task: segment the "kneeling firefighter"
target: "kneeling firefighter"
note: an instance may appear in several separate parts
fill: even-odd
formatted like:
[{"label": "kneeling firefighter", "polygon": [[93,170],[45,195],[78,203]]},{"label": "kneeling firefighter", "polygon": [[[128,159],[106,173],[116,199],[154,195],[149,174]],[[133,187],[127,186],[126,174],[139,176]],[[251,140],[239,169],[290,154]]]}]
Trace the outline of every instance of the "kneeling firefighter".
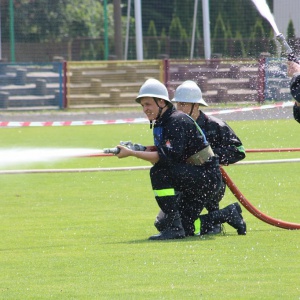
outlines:
[{"label": "kneeling firefighter", "polygon": [[[178,87],[175,92],[175,98],[171,101],[177,103],[177,108],[192,117],[196,122],[204,133],[208,141],[212,147],[214,153],[218,155],[221,164],[226,165],[234,163],[245,158],[245,151],[241,142],[229,125],[219,119],[205,115],[199,108],[201,106],[208,106],[202,97],[202,93],[195,81],[187,80]],[[246,235],[246,225],[241,214],[242,210],[237,202],[220,210],[219,203],[223,197],[225,192],[225,184],[223,181],[219,192],[215,193],[211,199],[206,202],[205,207],[208,211],[207,215],[200,216],[195,222],[195,232],[202,234],[215,234],[221,232],[221,224],[226,222],[236,229],[239,235]],[[155,225],[159,231],[163,231],[165,215],[161,211],[156,218]],[[181,215],[185,214],[183,209]]]},{"label": "kneeling firefighter", "polygon": [[218,161],[200,128],[192,118],[185,114],[176,110],[169,98],[168,92],[165,86],[156,79],[149,78],[141,87],[136,100],[143,107],[143,111],[149,120],[152,127],[154,121],[153,130],[155,151],[136,151],[121,145],[116,146],[121,150],[116,157],[122,158],[132,156],[151,162],[153,165],[150,171],[150,176],[152,187],[157,203],[164,215],[163,227],[158,234],[149,237],[150,240],[162,240],[182,238],[186,236],[194,235],[194,221],[198,218],[206,203],[211,200],[218,191],[221,185],[222,179]]}]

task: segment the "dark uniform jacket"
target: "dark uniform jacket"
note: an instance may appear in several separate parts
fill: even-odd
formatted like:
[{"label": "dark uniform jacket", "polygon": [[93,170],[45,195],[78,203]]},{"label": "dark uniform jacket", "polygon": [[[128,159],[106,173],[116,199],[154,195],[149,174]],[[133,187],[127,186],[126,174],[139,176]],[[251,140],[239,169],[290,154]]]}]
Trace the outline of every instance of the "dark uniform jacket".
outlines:
[{"label": "dark uniform jacket", "polygon": [[300,122],[300,106],[297,106],[296,102],[295,105],[293,107],[293,114],[295,119],[299,124]]},{"label": "dark uniform jacket", "polygon": [[200,115],[196,121],[203,131],[215,154],[219,156],[219,160],[220,164],[226,165],[234,163],[241,160],[245,158],[245,150],[240,139],[239,139],[234,132],[226,122],[212,116],[209,116],[200,111]]},{"label": "dark uniform jacket", "polygon": [[159,163],[165,164],[186,163],[186,160],[191,156],[200,151],[209,145],[205,137],[198,126],[196,125],[194,120],[187,115],[177,110],[173,107],[172,107],[165,111],[161,118],[155,122],[153,131],[154,137],[154,142],[160,158]]},{"label": "dark uniform jacket", "polygon": [[[300,103],[300,75],[298,72],[292,79],[290,85],[291,94],[295,100],[299,103]],[[296,121],[300,123],[300,106],[297,106],[296,103],[295,104],[293,107],[293,114]]]}]

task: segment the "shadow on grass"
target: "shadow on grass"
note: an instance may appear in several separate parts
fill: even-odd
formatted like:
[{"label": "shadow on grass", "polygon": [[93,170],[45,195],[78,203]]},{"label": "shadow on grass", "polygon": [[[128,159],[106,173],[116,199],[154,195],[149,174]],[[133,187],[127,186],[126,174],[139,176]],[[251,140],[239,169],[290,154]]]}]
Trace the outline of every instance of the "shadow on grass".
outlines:
[{"label": "shadow on grass", "polygon": [[134,240],[123,242],[119,242],[121,243],[130,244],[134,244],[143,243],[141,244],[148,243],[174,243],[191,242],[196,242],[208,240],[215,240],[216,236],[211,235],[209,236],[204,236],[206,237],[200,236],[188,237],[181,239],[162,240],[149,240],[148,238],[146,239]]}]

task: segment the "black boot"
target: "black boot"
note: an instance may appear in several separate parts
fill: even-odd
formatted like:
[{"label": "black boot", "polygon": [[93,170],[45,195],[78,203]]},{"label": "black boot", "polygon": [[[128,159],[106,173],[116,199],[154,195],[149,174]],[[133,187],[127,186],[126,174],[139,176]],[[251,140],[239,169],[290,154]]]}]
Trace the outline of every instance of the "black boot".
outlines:
[{"label": "black boot", "polygon": [[[220,202],[223,198],[225,193],[226,187],[226,185],[224,181],[222,181],[220,189],[216,195],[207,203],[206,203],[205,207],[208,212],[208,214],[212,212],[220,210],[219,209],[219,204]],[[222,224],[214,224],[208,231],[206,234],[212,234],[210,235],[219,234],[222,232]]]},{"label": "black boot", "polygon": [[167,222],[165,222],[169,224],[164,230],[157,234],[149,237],[149,240],[160,240],[177,239],[184,238],[185,236],[185,232],[181,222],[181,221],[178,211],[174,213],[166,214]]},{"label": "black boot", "polygon": [[220,234],[222,231],[222,225],[220,224],[217,224],[213,225],[211,229],[206,233],[211,235]]},{"label": "black boot", "polygon": [[227,207],[230,212],[231,215],[227,221],[227,223],[236,229],[237,229],[237,233],[240,235],[246,235],[246,224],[242,216],[242,210],[238,202],[235,203],[228,206]]},{"label": "black boot", "polygon": [[202,235],[207,234],[211,231],[212,231],[215,224],[221,224],[226,222],[237,230],[238,235],[246,235],[246,224],[241,214],[242,210],[239,204],[238,203],[234,203],[220,210],[212,212],[208,214],[200,216],[201,226],[201,230],[200,234]]},{"label": "black boot", "polygon": [[[210,219],[210,216],[213,216],[215,212],[219,213],[219,210],[216,210],[212,211],[207,213],[209,214],[201,216],[200,215],[201,228],[200,235],[206,234],[211,235],[220,234],[222,231],[222,226],[221,222],[217,222],[217,221],[212,222]],[[208,217],[205,217],[206,216]]]}]

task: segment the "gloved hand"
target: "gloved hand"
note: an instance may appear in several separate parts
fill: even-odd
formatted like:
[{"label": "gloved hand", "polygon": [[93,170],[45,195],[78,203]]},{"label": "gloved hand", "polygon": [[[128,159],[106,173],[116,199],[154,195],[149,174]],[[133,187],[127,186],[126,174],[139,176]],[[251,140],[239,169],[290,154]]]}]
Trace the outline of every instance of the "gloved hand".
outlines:
[{"label": "gloved hand", "polygon": [[120,144],[121,145],[126,147],[132,150],[137,151],[145,151],[146,149],[146,147],[140,144],[135,143],[134,145],[131,141],[127,141],[125,142],[121,141]]},{"label": "gloved hand", "polygon": [[[136,151],[145,151],[146,149],[146,147],[140,144],[134,144],[130,141],[121,141],[120,144],[121,145],[128,148],[129,149]],[[105,153],[109,153],[118,154],[120,151],[120,149],[116,147],[117,148],[107,148],[103,149],[104,154]]]}]

